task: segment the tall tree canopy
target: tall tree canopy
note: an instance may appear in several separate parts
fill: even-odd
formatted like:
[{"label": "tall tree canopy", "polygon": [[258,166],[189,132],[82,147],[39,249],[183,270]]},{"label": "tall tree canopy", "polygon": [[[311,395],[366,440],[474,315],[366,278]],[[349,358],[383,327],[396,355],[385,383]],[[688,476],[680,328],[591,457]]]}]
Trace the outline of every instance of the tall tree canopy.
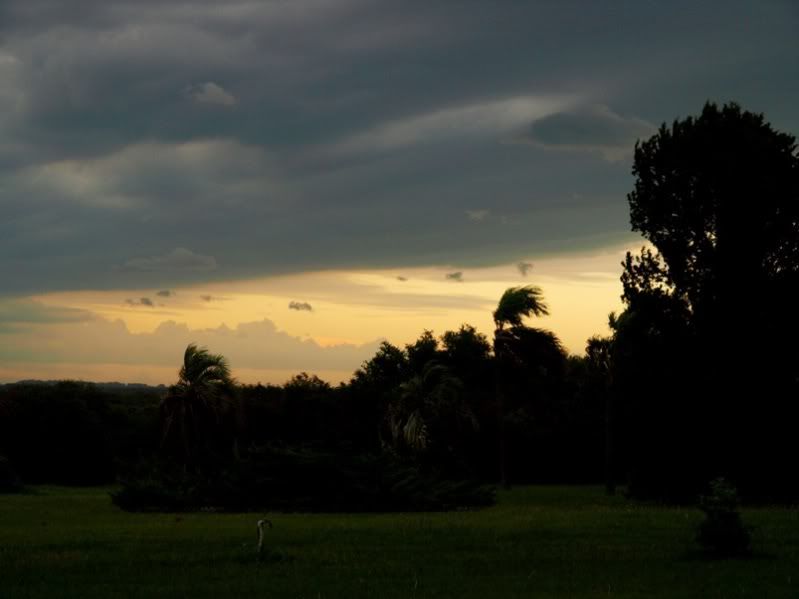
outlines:
[{"label": "tall tree canopy", "polygon": [[[791,453],[787,445],[772,441],[787,436],[782,424],[795,416],[796,408],[786,398],[796,394],[799,323],[796,307],[799,285],[799,157],[794,136],[774,130],[761,114],[744,111],[734,102],[721,107],[708,102],[699,116],[676,121],[669,128],[664,124],[652,138],[636,144],[633,171],[635,187],[628,197],[632,227],[654,246],[626,256],[622,278],[627,309],[616,323],[615,364],[636,427],[646,421],[663,429],[663,438],[641,430],[638,438],[651,444],[668,444],[666,429],[677,430],[693,443],[693,456],[681,456],[692,463],[696,477],[724,473],[746,479],[759,472],[759,484],[774,484],[762,477]],[[647,413],[632,396],[654,382],[659,387],[647,391],[652,409]],[[677,471],[675,456],[659,452],[658,462]]]},{"label": "tall tree canopy", "polygon": [[[795,310],[789,308],[795,298],[791,292],[799,286],[799,157],[794,136],[774,130],[762,115],[744,111],[736,104],[718,105],[707,103],[699,117],[675,121],[670,129],[664,124],[652,139],[636,144],[633,174],[636,178],[634,190],[628,195],[632,228],[653,244],[659,255],[645,254],[625,264],[624,282],[627,295],[637,286],[650,289],[663,283],[688,304],[696,324],[704,328],[746,314],[779,316],[781,328],[788,322],[796,326]],[[772,317],[761,323],[768,325],[777,320]]]}]

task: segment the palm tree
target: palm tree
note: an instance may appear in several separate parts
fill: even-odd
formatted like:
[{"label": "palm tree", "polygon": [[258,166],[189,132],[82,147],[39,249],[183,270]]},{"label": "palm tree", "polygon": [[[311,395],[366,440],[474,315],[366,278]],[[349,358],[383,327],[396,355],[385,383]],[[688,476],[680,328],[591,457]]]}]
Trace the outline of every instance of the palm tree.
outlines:
[{"label": "palm tree", "polygon": [[532,316],[545,316],[549,314],[548,307],[543,300],[543,293],[540,287],[529,285],[520,287],[510,287],[504,292],[493,315],[497,331],[504,330],[506,325],[519,326],[523,324],[522,318]]},{"label": "palm tree", "polygon": [[418,458],[440,444],[445,443],[445,432],[450,434],[454,431],[462,428],[475,429],[477,425],[477,419],[469,406],[462,399],[462,382],[445,367],[432,360],[424,366],[421,374],[415,376],[398,386],[398,392],[388,406],[386,413],[386,423],[394,449],[407,449]]},{"label": "palm tree", "polygon": [[230,397],[234,383],[227,360],[222,355],[212,354],[205,348],[192,343],[187,346],[179,373],[178,382],[170,387],[160,406],[163,425],[162,448],[167,445],[180,445],[187,466],[196,463],[200,450],[208,445],[207,435],[211,424],[219,421],[220,410],[224,401]]},{"label": "palm tree", "polygon": [[[528,285],[508,288],[503,294],[493,314],[495,324],[494,343],[496,393],[499,446],[499,473],[500,481],[503,486],[508,486],[505,428],[505,406],[502,371],[503,367],[519,359],[514,349],[519,333],[525,329],[522,318],[532,316],[544,316],[549,314],[548,307],[543,300],[543,293],[540,287]],[[507,329],[508,324],[511,328]]]}]

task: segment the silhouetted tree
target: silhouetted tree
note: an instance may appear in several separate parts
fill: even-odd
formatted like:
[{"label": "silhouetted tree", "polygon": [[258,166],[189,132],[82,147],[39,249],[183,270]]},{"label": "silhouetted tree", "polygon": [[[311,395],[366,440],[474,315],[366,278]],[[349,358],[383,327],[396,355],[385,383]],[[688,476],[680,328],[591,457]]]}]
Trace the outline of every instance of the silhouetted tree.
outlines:
[{"label": "silhouetted tree", "polygon": [[463,381],[468,389],[472,390],[490,384],[491,376],[491,345],[486,336],[479,332],[472,326],[464,324],[456,331],[447,331],[441,336],[442,354],[441,359],[457,377]]},{"label": "silhouetted tree", "polygon": [[[612,375],[611,358],[612,338],[606,337],[593,336],[587,340],[586,352],[588,375],[590,377],[594,393],[600,396],[604,404],[604,472],[606,493],[614,496],[616,485],[615,481],[614,450],[613,438],[614,434],[614,408],[612,396]],[[611,313],[610,318],[611,325],[615,324],[615,315]]]},{"label": "silhouetted tree", "polygon": [[[634,364],[648,361],[649,385],[665,382],[652,394],[667,402],[666,387],[672,400],[689,398],[680,417],[660,418],[661,431],[669,422],[682,445],[692,444],[692,456],[681,456],[696,472],[690,484],[702,483],[712,476],[727,475],[751,495],[757,479],[760,486],[785,485],[775,478],[792,479],[787,485],[796,489],[796,475],[786,476],[784,469],[796,456],[787,422],[795,421],[797,381],[799,314],[795,308],[799,286],[799,157],[794,136],[774,130],[762,115],[744,111],[736,104],[718,105],[707,103],[700,116],[675,121],[670,128],[664,124],[651,139],[636,144],[634,164],[635,188],[628,196],[632,227],[655,246],[626,257],[622,279],[627,310],[619,319],[616,344],[630,408]],[[639,436],[646,446],[664,439],[666,432]],[[641,420],[634,418],[630,426],[641,426]],[[671,458],[670,470],[680,469]]]},{"label": "silhouetted tree", "polygon": [[509,364],[519,359],[518,351],[514,351],[519,343],[515,343],[520,333],[524,333],[523,318],[533,315],[538,316],[548,315],[548,308],[543,299],[543,292],[538,286],[509,287],[503,294],[493,314],[495,326],[493,349],[497,365],[496,370],[496,396],[498,423],[499,449],[499,472],[500,484],[508,485],[507,460],[507,443],[505,425],[506,411],[505,382],[503,378]]},{"label": "silhouetted tree", "polygon": [[178,382],[170,387],[161,404],[162,423],[162,447],[181,447],[186,465],[197,465],[201,452],[207,449],[217,439],[218,431],[213,431],[213,424],[218,424],[221,416],[222,402],[232,396],[233,382],[227,360],[221,355],[211,353],[205,348],[201,348],[194,344],[189,344],[185,350],[183,362],[179,372]]},{"label": "silhouetted tree", "polygon": [[386,413],[386,422],[392,446],[400,451],[406,449],[418,456],[432,455],[432,460],[446,458],[452,451],[457,432],[464,424],[473,429],[478,427],[476,419],[469,406],[462,399],[462,382],[451,374],[446,367],[431,360],[424,367],[421,374],[415,375],[400,385],[398,392],[388,406]]},{"label": "silhouetted tree", "polygon": [[439,361],[439,352],[438,341],[431,330],[425,330],[419,338],[413,343],[406,345],[405,352],[410,373],[418,375],[422,374],[425,368],[430,362]]},{"label": "silhouetted tree", "polygon": [[350,384],[377,387],[383,389],[397,387],[407,376],[409,367],[406,355],[401,349],[384,340],[374,357],[367,361],[354,373]]}]

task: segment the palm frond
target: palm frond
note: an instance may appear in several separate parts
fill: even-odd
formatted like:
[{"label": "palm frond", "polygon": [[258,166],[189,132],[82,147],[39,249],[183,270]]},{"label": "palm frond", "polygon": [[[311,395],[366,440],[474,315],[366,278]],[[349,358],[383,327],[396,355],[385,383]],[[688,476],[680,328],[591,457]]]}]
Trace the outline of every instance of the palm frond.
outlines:
[{"label": "palm frond", "polygon": [[522,325],[522,318],[528,316],[545,316],[549,314],[548,306],[543,300],[543,293],[540,287],[529,285],[520,287],[509,287],[503,294],[493,315],[497,329],[503,329],[506,325],[517,326]]}]

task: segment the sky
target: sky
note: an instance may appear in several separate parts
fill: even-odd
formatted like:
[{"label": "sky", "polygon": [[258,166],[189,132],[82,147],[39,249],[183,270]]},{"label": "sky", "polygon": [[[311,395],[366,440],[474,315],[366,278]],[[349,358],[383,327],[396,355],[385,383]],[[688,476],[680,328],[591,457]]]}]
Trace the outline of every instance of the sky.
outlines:
[{"label": "sky", "polygon": [[508,285],[540,285],[552,315],[529,324],[554,330],[571,353],[581,354],[588,336],[607,333],[607,314],[621,309],[620,263],[626,250],[640,248],[644,240],[630,230],[626,195],[631,189],[634,142],[651,137],[662,123],[699,113],[706,100],[737,103],[762,114],[779,130],[799,134],[799,4],[793,0],[709,1],[508,1],[213,0],[0,0],[0,383],[29,378],[168,383],[174,380],[185,345],[194,341],[228,357],[239,381],[279,383],[304,370],[335,383],[346,379],[385,340],[402,346],[429,329],[438,335],[468,322],[490,337],[492,308]]}]

